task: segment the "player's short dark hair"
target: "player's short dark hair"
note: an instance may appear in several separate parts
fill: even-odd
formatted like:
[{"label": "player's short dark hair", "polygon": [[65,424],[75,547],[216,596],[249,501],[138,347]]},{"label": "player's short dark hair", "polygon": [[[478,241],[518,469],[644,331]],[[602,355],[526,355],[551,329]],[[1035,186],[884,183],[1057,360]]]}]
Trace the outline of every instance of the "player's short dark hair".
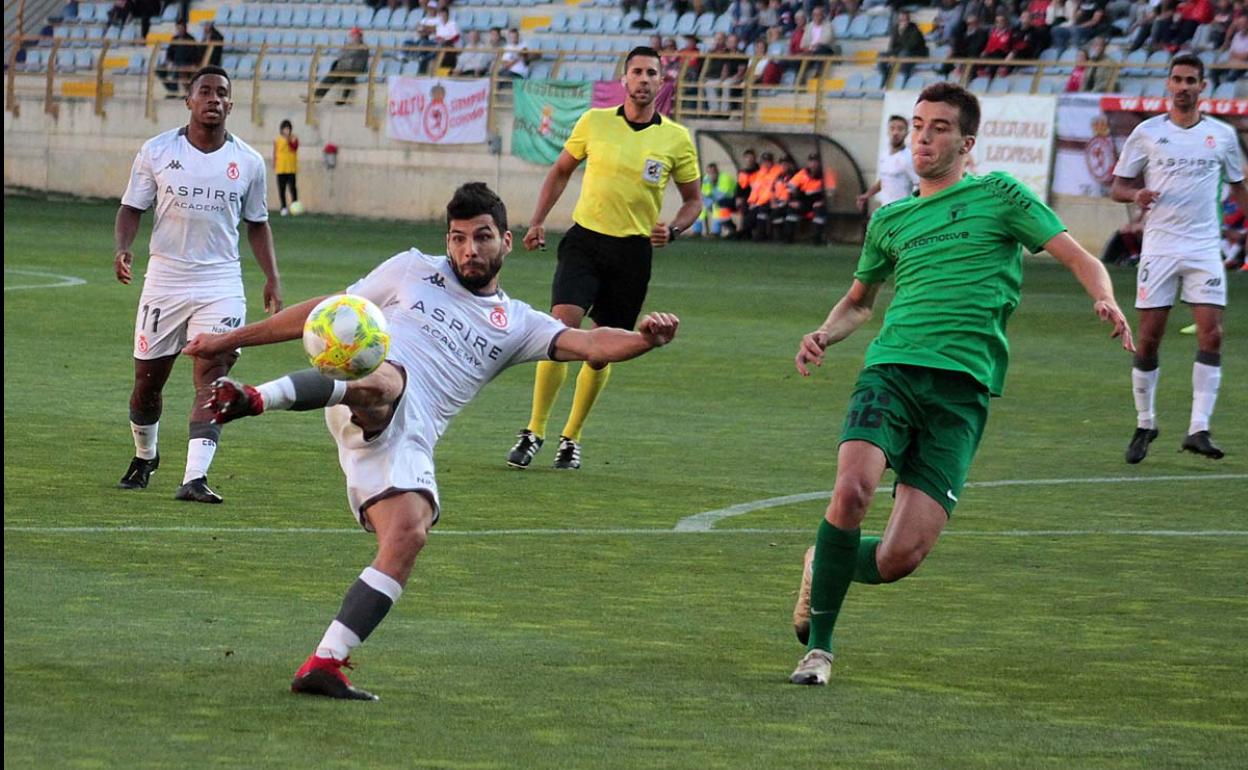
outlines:
[{"label": "player's short dark hair", "polygon": [[501,233],[508,229],[508,224],[506,208],[502,199],[483,182],[469,182],[459,186],[446,208],[448,228],[452,220],[462,220],[471,219],[483,214],[490,214]]},{"label": "player's short dark hair", "polygon": [[889,115],[888,122],[890,124],[895,121],[899,121],[908,126],[909,122],[906,118],[902,116],[897,114]]},{"label": "player's short dark hair", "polygon": [[714,162],[709,162],[706,167],[708,170],[714,168],[712,169],[718,170],[718,164]]},{"label": "player's short dark hair", "polygon": [[650,57],[660,59],[660,55],[653,47],[647,46],[637,46],[629,51],[625,61],[625,67],[626,71],[630,61],[634,58],[639,56],[644,57]]},{"label": "player's short dark hair", "polygon": [[287,119],[283,119],[279,125],[279,132],[283,129],[290,128],[293,132],[293,125],[291,121]]},{"label": "player's short dark hair", "polygon": [[1188,53],[1182,53],[1172,58],[1167,71],[1167,75],[1171,74],[1175,66],[1190,66],[1195,67],[1198,71],[1200,80],[1204,80],[1205,74],[1204,70],[1205,66],[1203,60],[1194,54]]},{"label": "player's short dark hair", "polygon": [[188,93],[193,92],[196,81],[203,76],[216,75],[224,77],[232,89],[232,82],[228,73],[224,68],[214,65],[206,65],[195,71],[190,80],[188,86]]},{"label": "player's short dark hair", "polygon": [[979,102],[976,96],[964,87],[950,82],[938,82],[923,88],[916,102],[948,103],[958,109],[959,117],[959,130],[965,136],[976,136],[979,128],[981,112]]}]

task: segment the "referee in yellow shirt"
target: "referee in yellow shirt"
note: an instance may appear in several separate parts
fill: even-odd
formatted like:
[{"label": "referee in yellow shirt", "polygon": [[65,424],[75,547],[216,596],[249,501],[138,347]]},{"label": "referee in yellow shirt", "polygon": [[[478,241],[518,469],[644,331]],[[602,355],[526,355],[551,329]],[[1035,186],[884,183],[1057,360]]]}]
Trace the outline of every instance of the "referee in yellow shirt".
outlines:
[{"label": "referee in yellow shirt", "polygon": [[[545,219],[563,192],[575,168],[588,158],[579,198],[573,212],[574,225],[560,242],[552,290],[552,315],[571,328],[579,328],[587,313],[595,326],[633,329],[645,298],[651,273],[652,247],[663,247],[694,223],[701,211],[700,174],[696,151],[688,129],[658,114],[654,102],[662,82],[659,54],[650,47],[636,47],[627,56],[623,82],[628,96],[620,108],[590,109],[578,121],[543,185],[523,243],[528,251],[545,246]],[[508,455],[508,465],[525,469],[543,444],[551,409],[568,372],[566,362],[540,362],[537,367],[531,418]],[[562,431],[554,468],[579,469],[582,425],[610,375],[610,366],[586,361],[578,374],[572,410]],[[658,220],[668,178],[675,180],[683,203],[670,224]]]}]

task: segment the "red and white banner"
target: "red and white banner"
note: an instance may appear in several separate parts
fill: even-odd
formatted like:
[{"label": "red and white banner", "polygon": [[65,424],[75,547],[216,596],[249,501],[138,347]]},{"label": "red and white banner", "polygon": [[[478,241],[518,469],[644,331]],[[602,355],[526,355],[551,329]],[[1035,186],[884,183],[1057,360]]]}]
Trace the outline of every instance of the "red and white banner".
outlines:
[{"label": "red and white banner", "polygon": [[[966,171],[973,174],[983,174],[994,171],[1005,171],[1024,183],[1043,199],[1047,199],[1053,148],[1056,101],[1052,96],[988,95],[979,97],[981,116],[980,130]],[[909,121],[919,92],[910,91],[887,91],[885,96],[880,128],[881,146],[887,146],[887,124],[890,115],[898,115]]]},{"label": "red and white banner", "polygon": [[[1133,129],[1144,120],[1169,109],[1169,99],[1157,97],[1134,97],[1094,94],[1067,94],[1059,96],[1057,128],[1058,147],[1054,167],[1052,191],[1057,194],[1093,197],[1107,197],[1112,184],[1114,168],[1123,145]],[[1248,137],[1248,99],[1203,99],[1200,103],[1200,111],[1232,125],[1242,138]]]},{"label": "red and white banner", "polygon": [[486,142],[489,104],[489,80],[443,80],[435,78],[412,78],[393,76],[388,79],[387,133],[388,138],[410,142],[440,144],[466,144]]}]

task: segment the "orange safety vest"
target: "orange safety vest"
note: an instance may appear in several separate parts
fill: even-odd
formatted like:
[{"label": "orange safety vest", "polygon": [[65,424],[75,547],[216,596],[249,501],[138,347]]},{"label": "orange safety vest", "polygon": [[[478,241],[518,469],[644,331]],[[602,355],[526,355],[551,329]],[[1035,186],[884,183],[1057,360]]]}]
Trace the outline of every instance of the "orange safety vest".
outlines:
[{"label": "orange safety vest", "polygon": [[773,194],[773,185],[775,181],[783,171],[782,165],[774,164],[770,169],[761,169],[754,175],[751,185],[751,190],[748,202],[749,206],[761,206],[769,204]]},{"label": "orange safety vest", "polygon": [[773,184],[773,196],[776,202],[782,204],[787,203],[791,196],[791,191],[790,186],[792,177],[786,178],[782,175],[777,178]]},{"label": "orange safety vest", "polygon": [[788,183],[798,191],[806,195],[810,195],[822,192],[823,188],[823,178],[812,177],[804,167],[794,175]]}]

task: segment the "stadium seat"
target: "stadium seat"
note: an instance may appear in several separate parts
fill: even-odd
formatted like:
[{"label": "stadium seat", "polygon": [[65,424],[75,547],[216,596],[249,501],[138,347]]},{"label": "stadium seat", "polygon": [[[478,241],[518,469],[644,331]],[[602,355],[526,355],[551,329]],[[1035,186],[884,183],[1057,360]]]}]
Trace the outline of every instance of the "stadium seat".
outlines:
[{"label": "stadium seat", "polygon": [[562,12],[557,12],[552,15],[550,24],[547,29],[551,32],[562,33],[568,31],[568,18],[566,13]]},{"label": "stadium seat", "polygon": [[275,10],[274,22],[275,26],[283,28],[291,26],[293,22],[293,9],[288,6],[281,6]]},{"label": "stadium seat", "polygon": [[92,3],[81,3],[78,9],[78,14],[76,18],[77,23],[84,24],[93,23],[97,21],[96,16],[96,4]]},{"label": "stadium seat", "polygon": [[338,26],[342,28],[349,29],[358,26],[363,27],[366,23],[360,21],[360,9],[354,6],[349,6],[342,9],[341,14],[341,18]]},{"label": "stadium seat", "polygon": [[406,29],[407,20],[410,13],[406,7],[401,7],[392,12],[389,25],[389,29],[399,31]]},{"label": "stadium seat", "polygon": [[969,83],[968,87],[970,91],[977,95],[982,95],[986,93],[990,85],[989,79],[984,76],[977,76]]},{"label": "stadium seat", "polygon": [[660,18],[653,31],[663,36],[668,36],[673,35],[679,18],[674,11],[670,11],[663,14]]},{"label": "stadium seat", "polygon": [[539,80],[548,79],[552,67],[552,63],[547,61],[539,61],[531,66],[529,75],[530,79]]},{"label": "stadium seat", "polygon": [[596,35],[603,34],[605,22],[603,12],[599,11],[591,11],[586,15],[585,30],[586,34],[594,34]]},{"label": "stadium seat", "polygon": [[1214,89],[1212,96],[1217,99],[1230,99],[1235,97],[1235,86],[1238,85],[1234,82],[1223,82]]},{"label": "stadium seat", "polygon": [[1131,52],[1123,59],[1124,66],[1120,74],[1128,77],[1145,76],[1150,72],[1147,68],[1131,65],[1137,65],[1144,64],[1148,58],[1148,52],[1142,48]]},{"label": "stadium seat", "polygon": [[863,78],[863,91],[865,96],[869,98],[883,98],[883,93],[884,75],[876,70]]},{"label": "stadium seat", "polygon": [[[126,74],[133,75],[141,75],[146,74],[147,60],[146,54],[139,52],[131,53],[128,66],[126,70]],[[234,72],[237,70],[237,61],[234,66],[226,65],[227,71]]]},{"label": "stadium seat", "polygon": [[991,80],[987,92],[988,94],[995,95],[1007,94],[1011,92],[1012,81],[1012,77],[1001,77],[999,76]]},{"label": "stadium seat", "polygon": [[869,15],[870,22],[869,22],[866,37],[871,38],[886,36],[890,34],[890,27],[889,29],[890,17],[888,13],[883,14]]},{"label": "stadium seat", "polygon": [[[242,25],[246,26],[253,27],[260,25],[261,7],[258,5],[247,5],[242,7],[245,9]],[[237,19],[234,24],[238,24]]]},{"label": "stadium seat", "polygon": [[234,73],[236,79],[248,79],[252,77],[254,73],[255,61],[253,56],[245,55],[240,58],[238,62],[237,67]]},{"label": "stadium seat", "polygon": [[1017,94],[1030,94],[1034,73],[1030,74],[1022,75],[1015,73],[1010,79],[1011,84],[1010,89],[1010,93]]},{"label": "stadium seat", "polygon": [[733,21],[729,13],[725,12],[717,17],[713,26],[712,33],[724,32],[726,34],[731,31],[733,25]]},{"label": "stadium seat", "polygon": [[683,36],[694,33],[698,17],[693,11],[688,11],[678,17],[677,23],[675,29],[675,34]]},{"label": "stadium seat", "polygon": [[277,11],[278,9],[274,6],[266,4],[260,8],[258,23],[261,27],[270,28],[276,26]]},{"label": "stadium seat", "polygon": [[837,40],[846,39],[847,35],[850,18],[848,14],[842,13],[836,16],[832,19],[833,31],[834,35]]},{"label": "stadium seat", "polygon": [[180,5],[177,3],[171,3],[165,7],[159,18],[160,23],[172,24],[176,21],[180,10]]},{"label": "stadium seat", "polygon": [[74,52],[63,48],[57,51],[56,58],[56,71],[61,72],[72,72],[74,68]]},{"label": "stadium seat", "polygon": [[410,61],[402,64],[399,75],[405,76],[416,77],[420,75],[420,61]]},{"label": "stadium seat", "polygon": [[323,27],[333,29],[342,28],[342,8],[332,7],[325,10],[324,14]]},{"label": "stadium seat", "polygon": [[297,81],[306,81],[309,75],[310,63],[308,59],[304,58],[298,58],[290,62],[287,67],[286,76],[286,80]]},{"label": "stadium seat", "polygon": [[268,56],[263,60],[262,71],[262,77],[266,80],[280,80],[284,78],[286,67],[286,60],[282,58],[274,56]]},{"label": "stadium seat", "polygon": [[586,28],[587,14],[573,14],[568,18],[567,30],[569,33],[578,34],[585,32]]},{"label": "stadium seat", "polygon": [[694,34],[700,38],[712,35],[715,22],[715,13],[708,11],[698,16],[694,28]]},{"label": "stadium seat", "polygon": [[1158,77],[1149,80],[1144,90],[1143,96],[1149,97],[1162,98],[1168,96],[1167,81]]},{"label": "stadium seat", "polygon": [[847,39],[864,39],[868,37],[868,33],[870,21],[870,17],[864,14],[859,14],[853,18],[848,27],[846,35]]},{"label": "stadium seat", "polygon": [[1148,83],[1148,79],[1144,77],[1122,77],[1120,76],[1117,83],[1116,92],[1123,95],[1130,96],[1143,96]]},{"label": "stadium seat", "polygon": [[369,24],[369,28],[378,30],[383,29],[388,29],[391,15],[391,11],[389,7],[383,6],[377,10],[371,18]]}]

